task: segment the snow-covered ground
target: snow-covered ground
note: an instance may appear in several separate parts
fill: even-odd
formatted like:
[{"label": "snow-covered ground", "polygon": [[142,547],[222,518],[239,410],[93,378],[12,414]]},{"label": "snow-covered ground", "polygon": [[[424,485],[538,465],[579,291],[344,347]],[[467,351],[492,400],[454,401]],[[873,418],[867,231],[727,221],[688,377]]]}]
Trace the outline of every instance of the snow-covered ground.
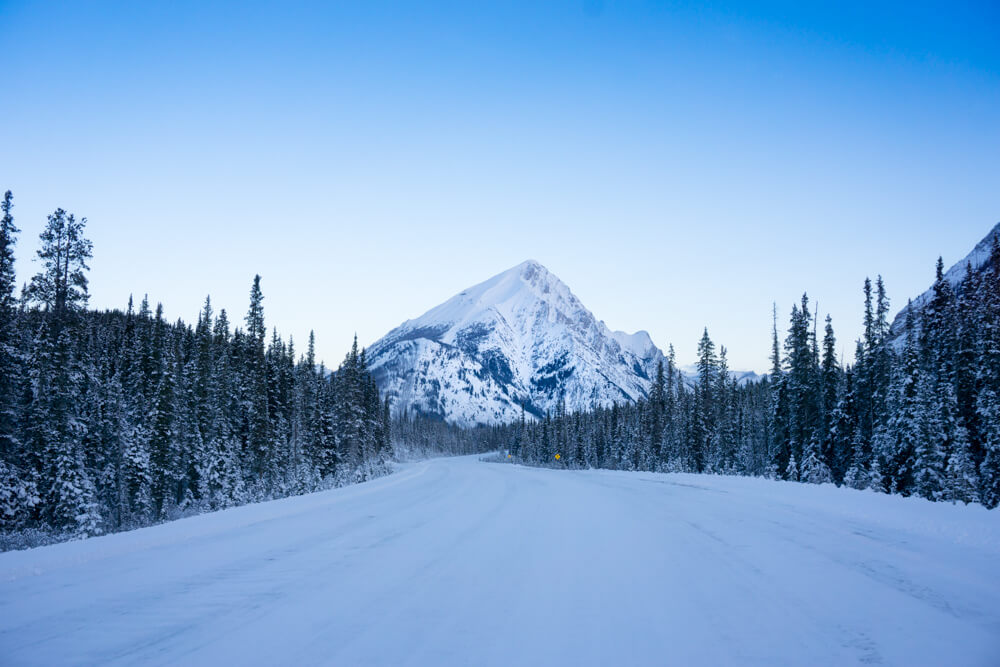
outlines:
[{"label": "snow-covered ground", "polygon": [[318,664],[523,665],[805,664],[1000,665],[1000,512],[839,489],[751,479],[641,473],[553,471],[479,462],[472,457],[408,464],[395,474],[367,484],[200,516],[139,531],[0,555],[0,664]]}]

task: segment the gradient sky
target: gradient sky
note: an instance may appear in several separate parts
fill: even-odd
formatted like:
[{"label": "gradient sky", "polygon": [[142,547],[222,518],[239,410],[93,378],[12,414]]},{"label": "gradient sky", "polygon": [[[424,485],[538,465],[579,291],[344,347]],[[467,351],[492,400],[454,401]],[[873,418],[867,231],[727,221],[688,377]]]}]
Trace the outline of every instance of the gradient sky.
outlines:
[{"label": "gradient sky", "polygon": [[59,206],[87,218],[95,250],[91,275],[92,307],[124,307],[130,293],[164,303],[167,316],[193,321],[205,296],[242,319],[254,272],[262,274],[267,322],[302,344],[315,327],[321,357],[339,363],[355,331],[364,345],[465,288],[528,258],[541,261],[614,329],[646,329],[662,348],[673,341],[682,362],[691,362],[702,327],[728,348],[732,368],[766,369],[773,300],[785,329],[791,304],[807,290],[833,322],[848,356],[860,329],[862,281],[882,273],[895,309],[931,284],[936,257],[958,261],[1000,218],[1000,7],[996,2],[874,3],[705,3],[368,3],[337,4],[165,3],[0,3],[0,188],[15,191],[20,280],[28,280],[44,216]]}]

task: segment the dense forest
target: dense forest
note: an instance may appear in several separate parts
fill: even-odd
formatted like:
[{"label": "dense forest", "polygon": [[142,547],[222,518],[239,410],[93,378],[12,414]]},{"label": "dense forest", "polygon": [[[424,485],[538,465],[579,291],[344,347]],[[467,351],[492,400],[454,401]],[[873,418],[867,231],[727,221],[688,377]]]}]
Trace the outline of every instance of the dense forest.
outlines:
[{"label": "dense forest", "polygon": [[904,331],[891,332],[888,300],[882,280],[864,282],[864,335],[857,341],[854,364],[843,366],[836,357],[836,337],[829,316],[821,335],[807,295],[793,307],[782,345],[775,315],[770,374],[761,381],[738,385],[728,373],[725,347],[717,349],[706,330],[698,344],[697,378],[684,377],[675,365],[672,347],[665,367],[661,363],[648,400],[569,414],[563,409],[536,421],[524,420],[507,428],[505,440],[510,460],[549,466],[735,474],[840,485],[947,501],[980,502],[991,508],[1000,504],[1000,236],[994,236],[991,257],[978,271],[971,268],[956,291],[945,278],[940,258],[931,299],[922,309],[906,308]]},{"label": "dense forest", "polygon": [[266,329],[260,276],[254,278],[242,327],[206,300],[195,325],[164,321],[162,305],[129,302],[125,310],[88,311],[88,274],[93,245],[85,238],[86,221],[59,209],[49,216],[36,255],[41,270],[17,291],[14,261],[17,237],[11,192],[5,193],[0,224],[0,549],[134,528],[185,515],[362,481],[389,472],[391,459],[502,450],[503,460],[559,467],[736,474],[837,485],[944,500],[1000,505],[1000,238],[994,237],[991,258],[953,290],[939,261],[931,300],[920,308],[907,307],[903,331],[891,331],[888,299],[881,278],[864,284],[863,337],[857,341],[853,364],[844,366],[836,357],[836,338],[829,316],[821,333],[807,295],[794,308],[782,343],[775,313],[770,374],[759,381],[738,383],[728,371],[725,347],[717,348],[706,330],[699,344],[696,377],[681,374],[672,351],[659,367],[647,400],[571,413],[565,410],[507,425],[467,429],[402,413],[390,420],[390,405],[382,400],[356,342],[335,372],[316,361],[312,334],[304,353]]},{"label": "dense forest", "polygon": [[391,421],[391,437],[393,452],[397,460],[419,460],[436,456],[457,456],[495,452],[508,447],[509,427],[505,425],[478,425],[474,427],[463,427],[448,423],[436,417],[419,414],[410,414],[404,407]]},{"label": "dense forest", "polygon": [[137,527],[184,515],[361,481],[387,472],[392,454],[387,405],[382,402],[356,341],[337,371],[329,372],[315,358],[312,334],[305,352],[297,357],[294,345],[266,330],[260,276],[254,278],[243,326],[234,325],[225,310],[215,313],[208,298],[195,325],[164,321],[162,305],[152,309],[146,299],[121,311],[87,311],[91,243],[84,237],[86,222],[60,209],[48,217],[37,254],[40,270],[15,296],[14,251],[17,237],[11,192],[4,196],[0,232],[0,533],[2,549]]}]

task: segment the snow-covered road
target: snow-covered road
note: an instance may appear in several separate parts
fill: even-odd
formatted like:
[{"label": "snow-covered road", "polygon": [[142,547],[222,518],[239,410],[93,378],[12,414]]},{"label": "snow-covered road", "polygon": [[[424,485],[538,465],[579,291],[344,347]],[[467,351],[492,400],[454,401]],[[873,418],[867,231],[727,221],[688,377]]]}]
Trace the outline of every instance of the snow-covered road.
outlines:
[{"label": "snow-covered road", "polygon": [[555,471],[482,463],[471,457],[409,464],[390,477],[339,490],[234,509],[128,533],[0,555],[0,664],[366,665],[370,664],[467,665],[797,664],[1000,665],[1000,512],[839,489],[739,478],[590,471]]}]

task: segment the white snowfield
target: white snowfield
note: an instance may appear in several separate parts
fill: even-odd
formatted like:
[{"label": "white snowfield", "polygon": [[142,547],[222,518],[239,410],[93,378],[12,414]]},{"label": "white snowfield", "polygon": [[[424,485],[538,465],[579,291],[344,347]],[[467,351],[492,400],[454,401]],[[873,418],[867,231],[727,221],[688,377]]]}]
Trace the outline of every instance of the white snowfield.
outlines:
[{"label": "white snowfield", "polygon": [[840,489],[742,478],[536,469],[487,463],[469,457],[408,464],[391,476],[358,486],[219,512],[128,533],[0,555],[0,665],[120,664],[247,665],[687,665],[767,664],[1000,665],[1000,512]]}]

